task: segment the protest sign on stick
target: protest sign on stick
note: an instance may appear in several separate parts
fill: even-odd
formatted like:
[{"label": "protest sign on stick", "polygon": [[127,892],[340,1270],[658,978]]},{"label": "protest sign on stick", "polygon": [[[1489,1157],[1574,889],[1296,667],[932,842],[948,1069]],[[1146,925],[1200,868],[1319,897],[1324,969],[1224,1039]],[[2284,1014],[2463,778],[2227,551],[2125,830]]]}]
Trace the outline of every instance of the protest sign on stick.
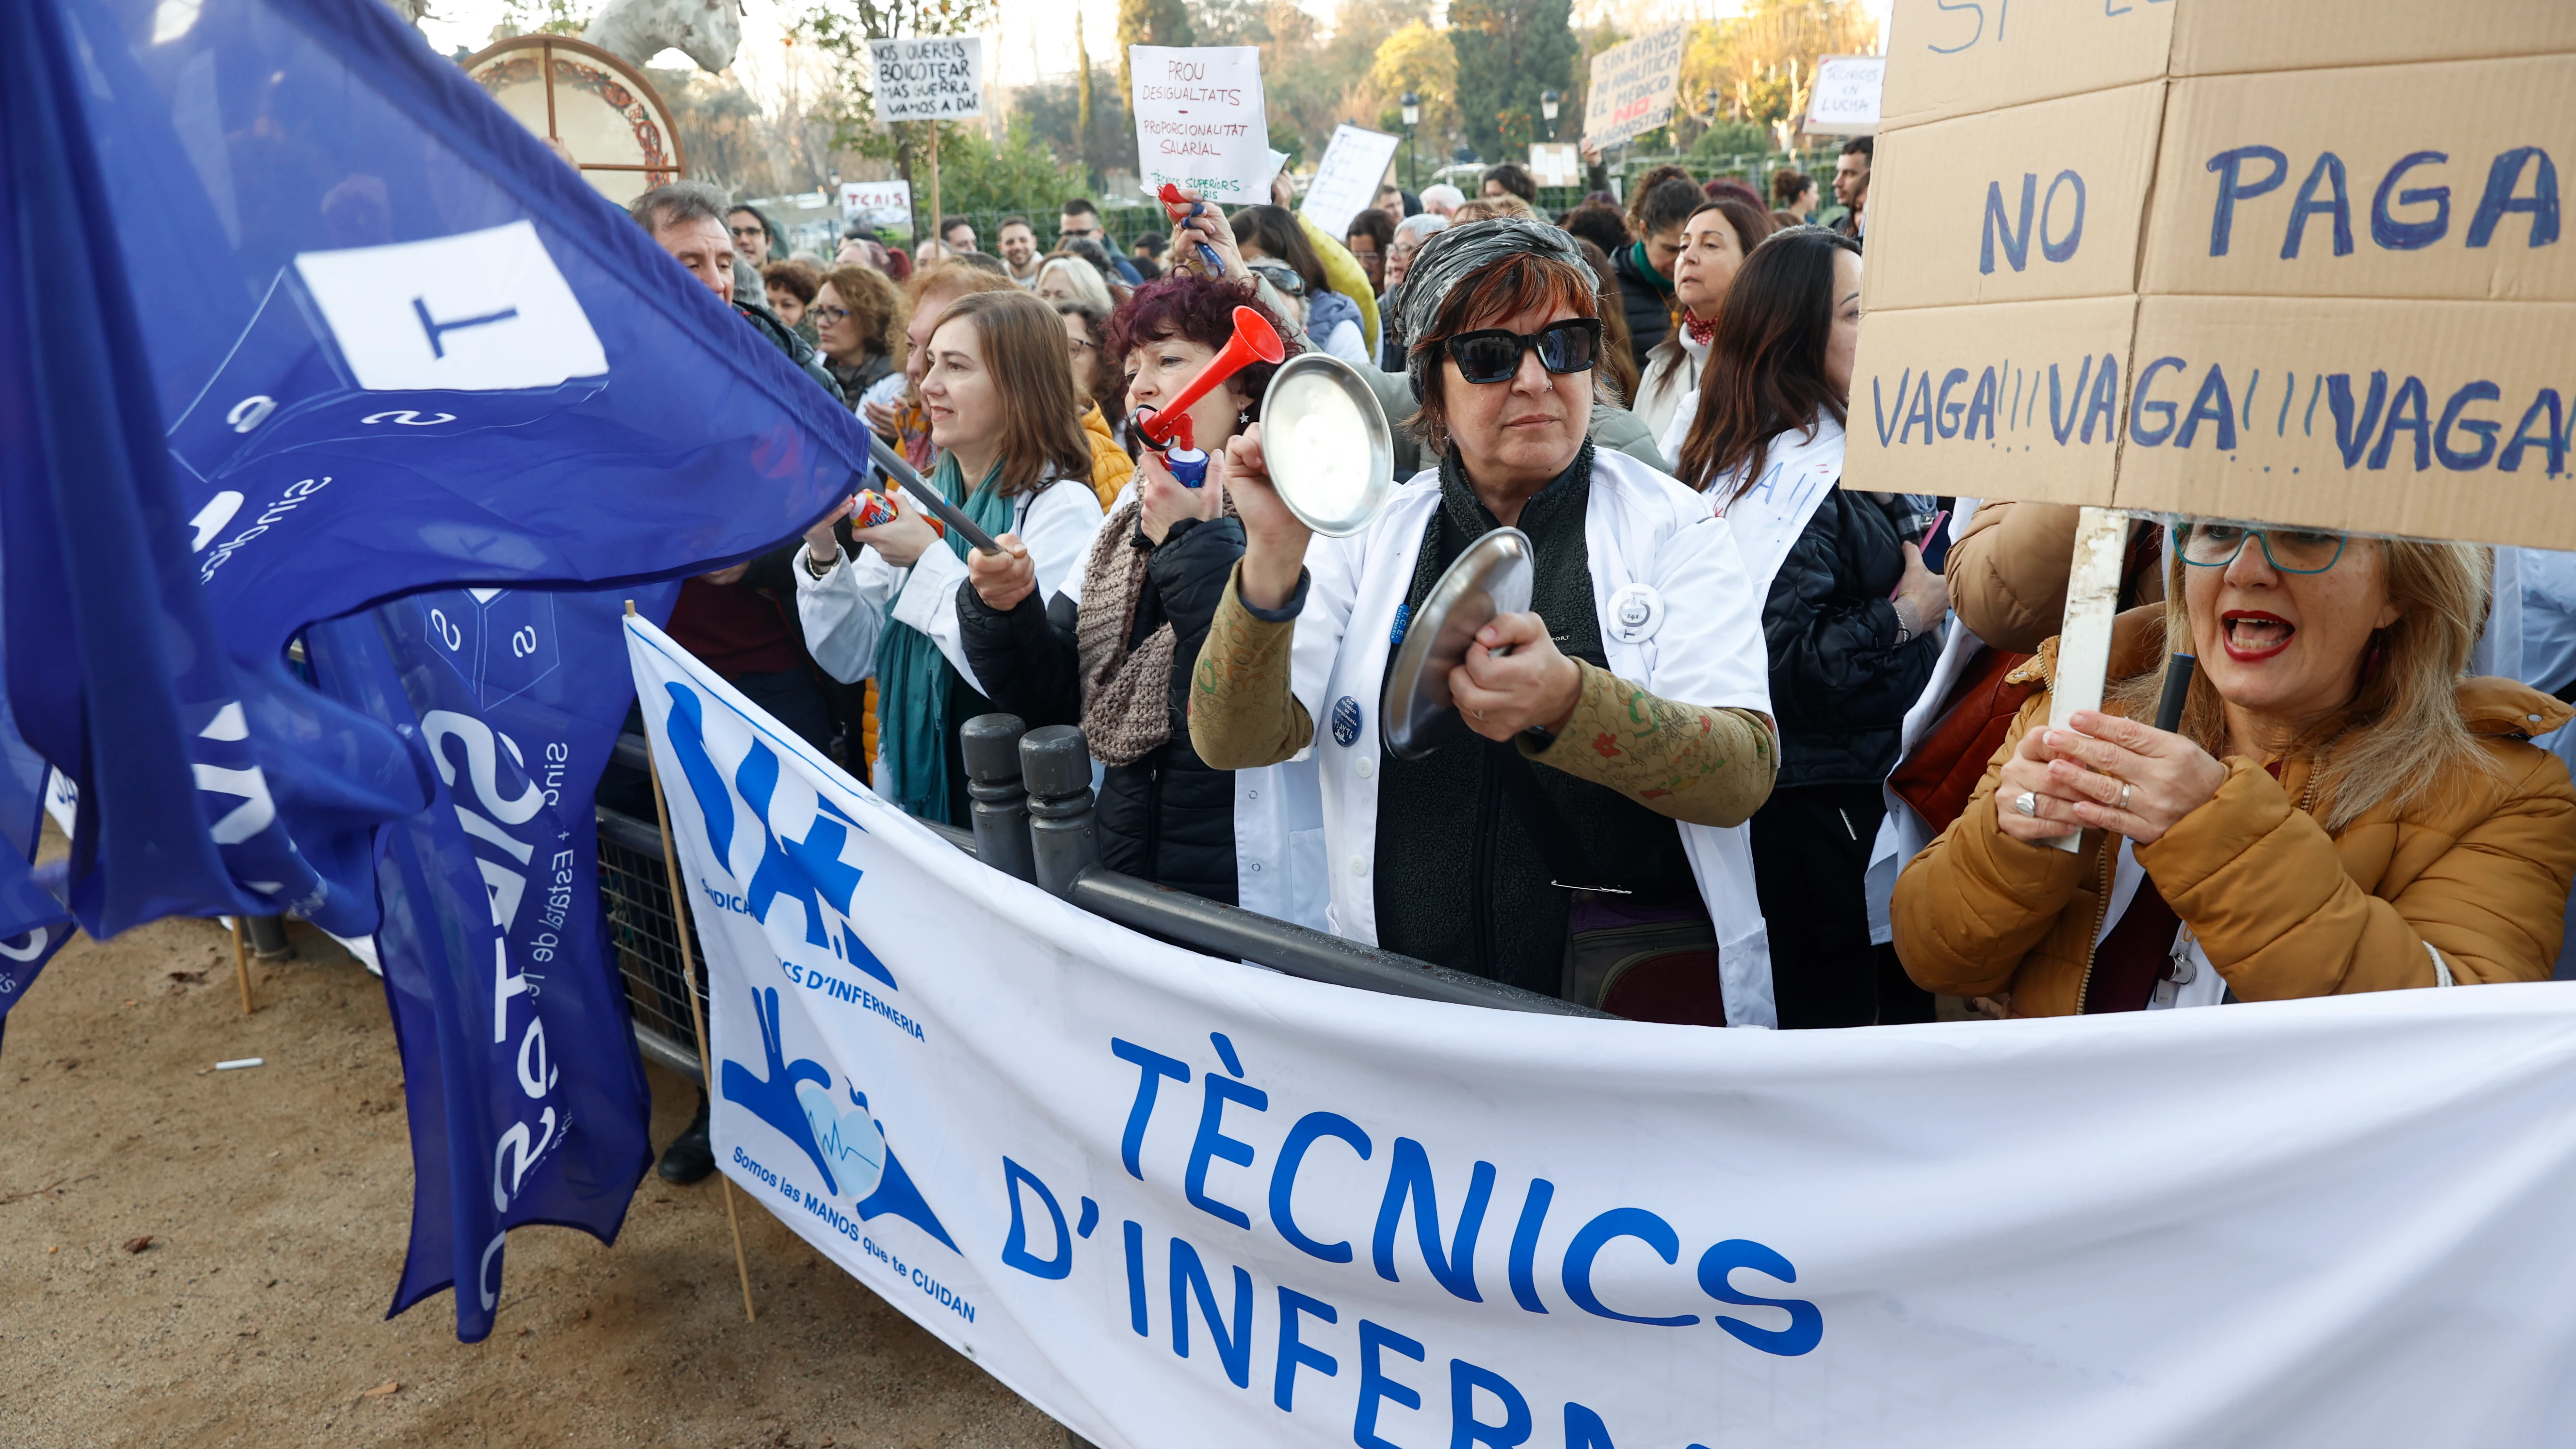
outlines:
[{"label": "protest sign on stick", "polygon": [[1306,192],[1300,210],[1336,239],[1344,236],[1350,220],[1373,202],[1401,139],[1345,123],[1336,128]]},{"label": "protest sign on stick", "polygon": [[1586,146],[1606,148],[1667,124],[1671,113],[1689,27],[1674,25],[1599,53],[1590,64],[1583,137]]},{"label": "protest sign on stick", "polygon": [[870,41],[877,119],[881,122],[918,121],[929,122],[929,188],[930,224],[935,234],[941,210],[938,132],[939,121],[981,117],[984,80],[983,37],[970,35]]},{"label": "protest sign on stick", "polygon": [[1805,133],[1829,135],[1868,135],[1879,128],[1882,88],[1887,59],[1882,56],[1822,56],[1817,63],[1807,114],[1801,128]]},{"label": "protest sign on stick", "polygon": [[2576,511],[2563,503],[2571,447],[2564,339],[2576,331],[2576,253],[2563,244],[2557,168],[2576,150],[2576,9],[2540,3],[2428,8],[2405,0],[2304,0],[2252,9],[2214,4],[2017,10],[2008,34],[1968,8],[1898,0],[1869,211],[1866,312],[1853,388],[1847,486],[2058,501],[2416,536],[2576,548]]},{"label": "protest sign on stick", "polygon": [[907,240],[915,234],[910,182],[899,179],[868,182],[843,182],[841,189],[841,203],[844,222],[856,222],[877,230],[891,230]]},{"label": "protest sign on stick", "polygon": [[1174,48],[1130,46],[1139,163],[1144,189],[1151,194],[1168,182],[1191,190],[1225,207],[1266,202],[1276,165],[1272,162],[1257,47]]},{"label": "protest sign on stick", "polygon": [[1536,184],[1541,187],[1567,187],[1579,185],[1582,179],[1582,168],[1578,145],[1574,143],[1534,143],[1530,149],[1530,167]]}]

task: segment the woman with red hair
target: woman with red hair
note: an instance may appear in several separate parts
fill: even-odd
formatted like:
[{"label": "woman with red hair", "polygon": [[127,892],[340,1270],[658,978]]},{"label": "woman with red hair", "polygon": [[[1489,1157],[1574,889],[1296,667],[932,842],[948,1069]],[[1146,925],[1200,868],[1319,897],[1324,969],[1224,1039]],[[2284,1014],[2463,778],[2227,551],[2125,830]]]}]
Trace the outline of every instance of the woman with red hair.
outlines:
[{"label": "woman with red hair", "polygon": [[[1764,930],[1740,825],[1769,793],[1773,758],[1758,603],[1726,524],[1672,477],[1587,439],[1602,332],[1595,280],[1570,234],[1544,224],[1502,217],[1451,228],[1425,242],[1392,302],[1403,323],[1416,432],[1440,463],[1408,481],[1363,532],[1316,540],[1269,486],[1257,424],[1229,446],[1225,482],[1241,513],[1246,549],[1211,623],[1190,699],[1190,739],[1210,766],[1249,769],[1313,751],[1320,767],[1332,930],[1454,969],[1633,1016],[1707,1024],[1770,1024]],[[1445,682],[1458,711],[1427,756],[1406,758],[1380,744],[1390,657],[1448,566],[1490,532],[1521,533],[1532,563],[1530,608],[1485,623]]]},{"label": "woman with red hair", "polygon": [[[994,705],[1031,725],[1079,724],[1105,772],[1096,815],[1103,861],[1113,869],[1219,901],[1320,928],[1323,887],[1313,763],[1236,772],[1208,766],[1193,749],[1186,726],[1189,676],[1227,576],[1243,550],[1243,533],[1213,468],[1204,486],[1186,487],[1149,450],[1071,576],[1050,598],[1025,551],[1007,534],[1005,555],[972,554],[957,604],[965,651]],[[1205,370],[1234,334],[1236,309],[1248,307],[1278,328],[1279,320],[1244,284],[1182,271],[1142,287],[1107,320],[1101,361],[1126,377],[1124,411],[1165,406]],[[1255,363],[1204,395],[1188,411],[1197,447],[1214,455],[1253,418],[1275,367]]]}]

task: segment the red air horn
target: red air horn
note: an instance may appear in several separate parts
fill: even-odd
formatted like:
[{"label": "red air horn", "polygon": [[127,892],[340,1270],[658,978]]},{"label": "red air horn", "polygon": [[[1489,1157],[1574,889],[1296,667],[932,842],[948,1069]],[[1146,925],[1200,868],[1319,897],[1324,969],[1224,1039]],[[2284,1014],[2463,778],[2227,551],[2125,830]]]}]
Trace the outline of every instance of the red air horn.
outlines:
[{"label": "red air horn", "polygon": [[1233,313],[1235,329],[1229,341],[1202,372],[1160,409],[1139,406],[1133,417],[1139,438],[1162,459],[1175,478],[1189,488],[1203,485],[1208,455],[1197,448],[1187,409],[1243,368],[1256,363],[1278,364],[1286,355],[1284,344],[1275,329],[1260,313],[1249,307],[1238,306]]}]

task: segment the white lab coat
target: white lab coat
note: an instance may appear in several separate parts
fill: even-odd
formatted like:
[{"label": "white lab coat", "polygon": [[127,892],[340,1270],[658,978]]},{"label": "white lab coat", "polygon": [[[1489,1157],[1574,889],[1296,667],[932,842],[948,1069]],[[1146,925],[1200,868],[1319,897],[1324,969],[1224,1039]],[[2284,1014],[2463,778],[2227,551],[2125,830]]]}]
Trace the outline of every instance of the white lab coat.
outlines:
[{"label": "white lab coat", "polygon": [[[1865,886],[1873,942],[1884,945],[1892,941],[1892,890],[1901,868],[1930,843],[1934,833],[1919,815],[1882,781],[1886,811],[1874,841]],[[1899,763],[1907,759],[1926,731],[1938,721],[1939,708],[1962,673],[1987,646],[1952,613],[1947,618],[1944,647],[1928,683],[1901,723]],[[1982,500],[1960,496],[1945,526],[1955,546]]]},{"label": "white lab coat", "polygon": [[[1597,452],[1584,534],[1605,652],[1612,672],[1678,702],[1769,712],[1767,652],[1760,626],[1760,604],[1725,521],[1711,517],[1707,501],[1668,476],[1622,454]],[[1426,470],[1405,484],[1369,528],[1351,538],[1315,540],[1306,554],[1311,583],[1293,638],[1294,692],[1316,726],[1326,858],[1330,877],[1329,930],[1371,945],[1378,939],[1373,886],[1381,731],[1379,714],[1394,619],[1411,583],[1423,533],[1440,494],[1436,470]],[[1680,825],[1681,836],[1716,928],[1728,1021],[1738,1025],[1776,1025],[1767,941],[1745,830]],[[1622,639],[1613,600],[1627,590],[1653,599],[1650,629]]]},{"label": "white lab coat", "polygon": [[[896,568],[874,549],[862,548],[855,559],[846,553],[817,580],[807,566],[808,551],[800,547],[791,570],[797,584],[797,604],[809,652],[825,671],[846,684],[870,677],[886,614],[928,636],[969,686],[983,691],[966,657],[956,609],[956,590],[968,577],[966,563],[941,541],[927,548],[911,568]],[[1012,528],[1028,546],[1041,597],[1049,597],[1081,561],[1104,515],[1087,479],[1065,477],[1016,498]],[[876,780],[891,782],[881,727]]]}]

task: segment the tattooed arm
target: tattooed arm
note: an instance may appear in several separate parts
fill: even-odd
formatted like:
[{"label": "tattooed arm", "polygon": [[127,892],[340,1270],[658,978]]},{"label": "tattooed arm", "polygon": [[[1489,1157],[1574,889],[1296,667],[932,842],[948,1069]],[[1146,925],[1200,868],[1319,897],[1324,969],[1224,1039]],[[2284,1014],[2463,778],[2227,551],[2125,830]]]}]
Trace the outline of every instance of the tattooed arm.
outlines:
[{"label": "tattooed arm", "polygon": [[1526,757],[1617,791],[1666,816],[1690,824],[1727,827],[1742,823],[1769,797],[1778,764],[1769,719],[1745,709],[1703,707],[1660,698],[1596,666],[1578,661],[1583,680],[1574,713],[1549,747],[1537,750],[1524,738],[1519,746]]},{"label": "tattooed arm", "polygon": [[1229,576],[1193,671],[1187,712],[1191,744],[1203,762],[1214,768],[1230,770],[1258,768],[1288,760],[1311,741],[1314,727],[1306,709],[1292,694],[1291,648],[1296,618],[1305,601],[1309,581],[1302,575],[1295,593],[1281,610],[1256,610],[1239,598],[1239,562]]}]

